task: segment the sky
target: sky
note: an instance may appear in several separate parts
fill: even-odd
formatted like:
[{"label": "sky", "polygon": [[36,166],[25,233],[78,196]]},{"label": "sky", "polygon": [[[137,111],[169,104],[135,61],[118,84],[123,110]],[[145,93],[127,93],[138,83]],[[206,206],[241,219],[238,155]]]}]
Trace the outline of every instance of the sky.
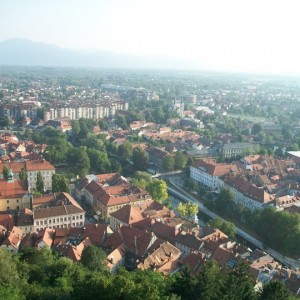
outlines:
[{"label": "sky", "polygon": [[197,67],[208,69],[233,71],[287,74],[300,74],[300,1],[294,0],[148,0],[0,0],[0,41],[12,38],[24,38],[37,42],[45,42],[66,48],[79,50],[96,49],[107,50],[122,53],[140,55],[167,55],[191,62]]}]

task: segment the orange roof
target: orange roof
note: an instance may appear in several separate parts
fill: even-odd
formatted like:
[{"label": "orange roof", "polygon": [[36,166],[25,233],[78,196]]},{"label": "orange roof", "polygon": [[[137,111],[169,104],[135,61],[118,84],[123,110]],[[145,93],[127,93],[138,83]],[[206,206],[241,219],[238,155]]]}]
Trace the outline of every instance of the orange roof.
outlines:
[{"label": "orange roof", "polygon": [[85,224],[83,236],[85,238],[90,238],[92,244],[95,245],[100,245],[104,239],[107,228],[107,225],[105,224]]},{"label": "orange roof", "polygon": [[23,162],[5,162],[4,164],[0,163],[0,167],[2,170],[3,166],[5,166],[12,170],[13,173],[20,173],[22,168],[25,167],[25,163]]},{"label": "orange roof", "polygon": [[11,230],[14,226],[15,223],[12,215],[8,214],[0,214],[0,225],[4,226],[7,230]]},{"label": "orange roof", "polygon": [[45,160],[35,160],[31,161],[26,161],[26,170],[29,171],[33,171],[50,170],[55,170],[55,167],[49,162]]},{"label": "orange roof", "polygon": [[112,213],[111,216],[129,225],[140,221],[144,219],[140,210],[137,208],[130,205],[127,205]]},{"label": "orange roof", "polygon": [[43,241],[48,247],[51,247],[53,242],[54,238],[55,231],[54,230],[49,228],[47,228],[40,230],[38,233],[36,242],[36,246],[38,246],[39,243]]},{"label": "orange roof", "polygon": [[218,163],[214,160],[199,160],[201,161],[197,161],[193,166],[200,169],[209,174],[213,176],[222,176],[230,172],[231,171],[237,172],[238,170],[238,168],[236,164],[232,164]]},{"label": "orange roof", "polygon": [[13,248],[18,249],[20,242],[22,238],[23,231],[19,228],[15,226],[14,226],[11,231],[9,235],[7,237],[2,244],[3,245],[10,246],[8,245],[15,247]]},{"label": "orange roof", "polygon": [[6,199],[18,197],[22,197],[24,195],[28,193],[27,185],[27,181],[25,180],[14,180],[13,182],[9,182],[5,179],[0,179],[0,199],[2,198]]}]

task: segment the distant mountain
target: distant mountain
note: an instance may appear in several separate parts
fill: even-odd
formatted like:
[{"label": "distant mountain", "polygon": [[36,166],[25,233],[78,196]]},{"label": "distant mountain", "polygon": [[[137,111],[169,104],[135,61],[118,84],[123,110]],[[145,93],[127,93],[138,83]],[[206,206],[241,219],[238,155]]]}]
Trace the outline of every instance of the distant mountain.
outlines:
[{"label": "distant mountain", "polygon": [[35,66],[49,66],[72,67],[89,67],[112,68],[141,68],[176,69],[195,69],[195,65],[191,62],[187,62],[168,56],[139,56],[119,54],[114,52],[91,50],[87,52],[81,51],[76,51],[59,47],[51,44],[33,42],[29,40],[17,38],[19,39],[11,39],[0,42],[0,65],[12,65]]}]

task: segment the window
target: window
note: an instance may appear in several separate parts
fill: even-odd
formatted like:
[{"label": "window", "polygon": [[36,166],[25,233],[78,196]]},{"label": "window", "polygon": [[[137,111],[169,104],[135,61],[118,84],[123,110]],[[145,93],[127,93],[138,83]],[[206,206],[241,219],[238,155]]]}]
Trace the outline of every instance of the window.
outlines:
[{"label": "window", "polygon": [[19,199],[17,199],[17,203],[19,203]]},{"label": "window", "polygon": [[84,216],[80,215],[80,219],[82,219],[82,217]]},{"label": "window", "polygon": [[43,221],[40,221],[40,225],[43,225]]},{"label": "window", "polygon": [[75,220],[75,216],[72,216],[72,220]]},{"label": "window", "polygon": [[67,218],[65,216],[64,221],[67,221]]},{"label": "window", "polygon": [[17,208],[18,211],[20,209],[18,205]]},{"label": "window", "polygon": [[39,225],[39,221],[36,221],[36,225]]},{"label": "window", "polygon": [[60,222],[63,222],[63,218],[60,218]]},{"label": "window", "polygon": [[49,221],[49,224],[51,224],[52,220],[51,222],[51,218]]},{"label": "window", "polygon": [[9,200],[7,200],[7,203],[9,203]]}]

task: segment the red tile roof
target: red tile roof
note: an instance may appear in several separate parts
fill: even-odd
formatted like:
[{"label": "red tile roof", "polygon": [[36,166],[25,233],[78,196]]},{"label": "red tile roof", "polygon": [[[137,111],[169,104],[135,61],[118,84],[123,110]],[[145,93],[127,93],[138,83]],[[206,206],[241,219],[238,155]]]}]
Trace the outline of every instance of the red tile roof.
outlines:
[{"label": "red tile roof", "polygon": [[5,179],[0,179],[0,199],[5,199],[21,197],[26,194],[28,194],[27,181],[25,180],[14,180],[13,182],[9,182]]},{"label": "red tile roof", "polygon": [[49,162],[45,160],[34,160],[30,161],[26,161],[26,170],[29,171],[34,171],[51,170],[55,170],[55,167]]}]

